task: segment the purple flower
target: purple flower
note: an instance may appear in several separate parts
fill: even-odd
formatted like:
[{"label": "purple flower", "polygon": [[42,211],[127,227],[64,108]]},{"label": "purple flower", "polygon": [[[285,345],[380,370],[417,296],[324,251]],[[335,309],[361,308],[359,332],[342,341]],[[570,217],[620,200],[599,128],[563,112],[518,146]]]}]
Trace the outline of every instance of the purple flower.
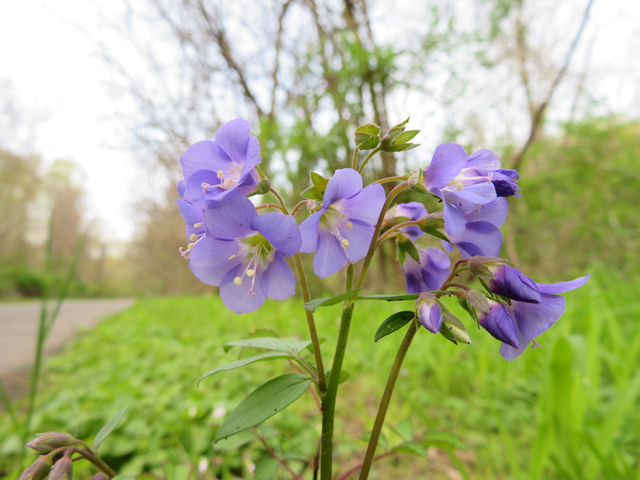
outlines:
[{"label": "purple flower", "polygon": [[436,248],[428,248],[425,250],[419,250],[420,263],[416,262],[410,255],[406,255],[403,268],[405,274],[406,288],[408,294],[412,294],[437,290],[448,276],[450,272],[450,259],[446,253]]},{"label": "purple flower", "polygon": [[[427,210],[423,204],[416,202],[405,203],[397,204],[394,217],[407,217],[410,221],[415,221],[428,214]],[[406,234],[413,240],[425,235],[417,225],[400,228],[400,231]]]},{"label": "purple flower", "polygon": [[368,250],[378,218],[385,200],[384,188],[379,184],[372,184],[363,189],[362,175],[350,168],[337,170],[329,180],[324,194],[322,208],[300,224],[302,239],[301,252],[310,253],[317,250],[313,263],[314,271],[319,277],[324,278],[338,272],[348,263],[354,263],[364,258]]},{"label": "purple flower", "polygon": [[508,209],[508,202],[502,198],[498,198],[493,201],[480,207],[479,211],[475,211],[469,214],[463,214],[466,224],[464,230],[458,235],[447,235],[451,243],[446,242],[442,242],[447,251],[452,252],[453,250],[451,244],[455,245],[460,251],[463,257],[468,258],[476,255],[487,256],[498,256],[500,252],[502,244],[502,234],[499,227],[503,225],[506,220]]},{"label": "purple flower", "polygon": [[466,221],[463,214],[468,214],[478,209],[478,207],[493,201],[496,197],[496,191],[488,171],[479,170],[476,164],[480,163],[478,159],[474,159],[471,165],[467,167],[468,157],[461,146],[453,143],[446,143],[437,146],[430,164],[424,171],[423,179],[426,189],[440,198],[444,204],[444,211],[445,229],[449,235],[460,235],[464,230]]},{"label": "purple flower", "polygon": [[486,330],[495,338],[515,349],[519,348],[520,342],[518,334],[512,314],[506,306],[489,299],[488,298],[489,312],[479,312],[478,319],[481,326]]},{"label": "purple flower", "polygon": [[438,303],[437,303],[435,295],[430,293],[422,293],[418,298],[416,304],[416,316],[423,326],[432,333],[436,334],[439,332],[442,325],[443,319],[442,309]]},{"label": "purple flower", "polygon": [[516,170],[506,169],[502,169],[500,161],[495,153],[489,150],[484,149],[476,152],[469,156],[464,169],[473,169],[473,174],[479,176],[488,175],[495,188],[497,197],[521,196],[518,192],[521,188],[516,184],[519,179],[519,175]]},{"label": "purple flower", "polygon": [[254,167],[261,162],[259,141],[255,137],[250,135],[250,129],[249,122],[243,119],[235,119],[222,126],[218,131],[214,141],[206,140],[198,142],[191,146],[180,159],[185,181],[183,185],[179,185],[179,190],[184,188],[182,196],[186,202],[206,209],[209,201],[220,200],[230,192],[235,191],[246,195],[252,192],[255,188],[259,179]]},{"label": "purple flower", "polygon": [[220,287],[220,295],[225,306],[237,313],[245,313],[257,310],[267,298],[283,300],[295,293],[295,279],[292,271],[284,257],[292,256],[299,251],[301,243],[300,231],[293,217],[275,212],[264,213],[258,216],[256,209],[249,199],[236,192],[228,195],[218,202],[212,202],[204,213],[204,222],[211,236],[201,237],[191,249],[189,266],[197,278],[204,283]]},{"label": "purple flower", "polygon": [[489,281],[489,288],[491,292],[519,302],[538,303],[542,301],[541,293],[536,283],[517,269],[505,264],[501,264],[487,267],[492,271],[495,278]]},{"label": "purple flower", "polygon": [[564,313],[566,300],[557,294],[564,293],[580,287],[588,281],[589,275],[571,281],[552,284],[536,284],[541,296],[541,301],[536,304],[517,301],[512,301],[510,306],[505,307],[515,321],[518,337],[517,346],[504,342],[500,349],[501,355],[507,360],[511,360],[521,355],[526,347],[531,343],[533,347],[538,346],[534,339],[550,328]]}]

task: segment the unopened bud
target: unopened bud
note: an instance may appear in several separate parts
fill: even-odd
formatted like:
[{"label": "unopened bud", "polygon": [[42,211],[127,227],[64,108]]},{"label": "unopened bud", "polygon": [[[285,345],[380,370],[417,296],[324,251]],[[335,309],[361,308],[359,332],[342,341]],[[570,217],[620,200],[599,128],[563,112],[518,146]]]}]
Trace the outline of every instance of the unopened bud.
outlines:
[{"label": "unopened bud", "polygon": [[421,182],[420,181],[422,175],[422,171],[423,170],[419,169],[412,172],[407,180],[408,187],[412,189]]},{"label": "unopened bud", "polygon": [[437,303],[435,295],[427,292],[421,293],[416,302],[416,316],[420,322],[426,329],[435,334],[439,332],[443,321],[443,314],[442,309],[438,303]]},{"label": "unopened bud", "polygon": [[255,190],[249,195],[247,196],[258,195],[262,195],[267,194],[270,190],[270,181],[265,178],[260,180],[256,186]]},{"label": "unopened bud", "polygon": [[476,289],[472,289],[466,292],[466,299],[468,304],[470,308],[474,308],[484,313],[489,312],[489,305],[486,297],[480,290]]},{"label": "unopened bud", "polygon": [[27,446],[39,454],[47,454],[56,449],[62,447],[72,446],[76,443],[76,439],[70,434],[62,432],[46,432],[36,434],[37,438],[28,443]]},{"label": "unopened bud", "polygon": [[102,472],[98,472],[97,474],[93,476],[91,480],[108,480],[108,476],[104,473]]},{"label": "unopened bud", "polygon": [[40,457],[33,463],[20,475],[19,480],[42,480],[47,477],[51,468],[52,464],[51,458],[47,456]]},{"label": "unopened bud", "polygon": [[448,327],[453,336],[456,340],[456,341],[468,344],[472,344],[471,338],[466,330],[461,329],[454,325],[449,325]]},{"label": "unopened bud", "polygon": [[68,450],[63,458],[57,461],[54,465],[49,476],[49,480],[72,480],[73,464],[69,454],[70,451]]},{"label": "unopened bud", "polygon": [[492,280],[495,278],[494,275],[489,268],[482,263],[478,261],[472,257],[467,264],[468,269],[470,273],[479,278],[483,278],[488,280]]}]

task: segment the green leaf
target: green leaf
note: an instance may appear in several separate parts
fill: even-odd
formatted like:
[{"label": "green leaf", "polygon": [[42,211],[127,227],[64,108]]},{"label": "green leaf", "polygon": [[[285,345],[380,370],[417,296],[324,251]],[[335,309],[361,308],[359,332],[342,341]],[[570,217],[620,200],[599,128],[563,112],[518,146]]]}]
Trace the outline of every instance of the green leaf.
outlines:
[{"label": "green leaf", "polygon": [[324,193],[324,189],[325,189],[328,183],[329,179],[324,177],[321,175],[315,172],[311,172],[310,177],[313,185],[322,189],[322,193]]},{"label": "green leaf", "polygon": [[456,449],[463,450],[467,448],[464,442],[454,435],[446,432],[442,432],[440,433],[436,433],[425,436],[420,442],[423,446],[427,447],[436,446],[434,447],[450,450]]},{"label": "green leaf", "polygon": [[355,142],[357,147],[361,150],[370,150],[378,146],[380,139],[380,127],[374,124],[370,123],[359,127],[355,130]]},{"label": "green leaf", "polygon": [[288,340],[272,337],[259,337],[257,338],[246,339],[227,343],[223,347],[226,353],[233,347],[255,348],[268,350],[287,353],[296,355],[313,343],[310,341]]},{"label": "green leaf", "polygon": [[[419,253],[414,243],[410,240],[403,241],[398,241],[397,244],[398,256],[402,255],[402,261],[406,254],[409,254],[410,257],[418,263],[420,263]],[[405,261],[400,262],[402,265]]]},{"label": "green leaf", "polygon": [[391,153],[411,150],[421,145],[419,144],[414,144],[410,143],[398,144],[396,146],[395,142],[394,144],[390,145],[384,149],[385,152],[389,152]]},{"label": "green leaf", "polygon": [[[368,136],[365,141],[362,137],[360,140],[359,149],[363,151],[375,149],[379,144],[380,142],[380,137],[381,136],[378,135],[374,136]],[[359,140],[357,136],[356,138],[356,142],[358,142]]]},{"label": "green leaf", "polygon": [[401,134],[394,140],[394,144],[403,144],[408,142],[414,138],[419,132],[420,134],[420,130],[411,130],[409,131],[405,131]]},{"label": "green leaf", "polygon": [[178,465],[171,463],[165,463],[164,467],[166,480],[188,480],[191,476],[193,465],[189,463]]},{"label": "green leaf", "polygon": [[118,475],[114,477],[113,476],[112,480],[135,480],[135,477],[131,475]]},{"label": "green leaf", "polygon": [[247,397],[225,418],[215,435],[214,442],[218,441],[246,430],[261,423],[287,407],[305,393],[311,382],[310,376],[295,374],[287,374],[274,378],[256,389]]},{"label": "green leaf", "polygon": [[443,321],[458,327],[458,328],[466,330],[465,326],[464,325],[460,319],[452,314],[446,310],[442,309]]},{"label": "green leaf", "polygon": [[413,440],[413,429],[411,421],[409,418],[407,418],[396,425],[395,427],[390,425],[389,428],[400,437],[404,441],[408,442]]},{"label": "green leaf", "polygon": [[328,179],[315,172],[311,172],[310,177],[312,186],[304,190],[301,194],[301,197],[322,202],[324,194],[328,181]]},{"label": "green leaf", "polygon": [[363,288],[361,287],[341,294],[333,297],[325,298],[321,298],[313,300],[304,304],[304,308],[311,312],[315,312],[316,308],[327,306],[331,306],[339,303],[343,301],[352,298],[356,294]]},{"label": "green leaf", "polygon": [[227,371],[242,367],[256,362],[263,361],[286,358],[296,358],[292,354],[276,351],[264,353],[238,360],[217,368],[206,373],[197,381],[197,386],[203,379],[222,371]]},{"label": "green leaf", "polygon": [[402,311],[393,314],[382,323],[376,332],[374,340],[376,342],[382,338],[400,329],[415,318],[415,311]]},{"label": "green leaf", "polygon": [[[338,384],[341,384],[345,382],[350,376],[350,375],[347,371],[343,370],[341,370],[339,378]],[[331,373],[330,369],[325,372],[325,377],[329,378]]]},{"label": "green leaf", "polygon": [[393,452],[404,453],[427,458],[428,453],[425,447],[417,443],[413,442],[405,442],[400,444],[393,447],[391,451]]},{"label": "green leaf", "polygon": [[93,444],[93,450],[97,450],[101,443],[115,430],[126,414],[129,408],[130,407],[126,407],[121,410],[104,425],[98,433],[95,438]]},{"label": "green leaf", "polygon": [[437,230],[432,228],[426,227],[420,227],[422,231],[428,234],[445,241],[449,243],[449,240],[444,234]]},{"label": "green leaf", "polygon": [[439,333],[443,335],[446,339],[457,345],[457,341],[456,338],[451,331],[450,328],[448,328],[444,322],[442,323]]},{"label": "green leaf", "polygon": [[407,294],[403,295],[382,295],[360,296],[356,297],[356,300],[376,300],[395,301],[414,300],[418,298],[419,294]]},{"label": "green leaf", "polygon": [[271,480],[275,475],[280,465],[279,461],[271,457],[260,459],[256,464],[256,467],[254,473],[254,480]]},{"label": "green leaf", "polygon": [[314,200],[322,202],[323,200],[323,194],[319,192],[317,187],[313,186],[311,186],[304,190],[300,195],[304,198],[308,199],[309,200]]},{"label": "green leaf", "polygon": [[254,433],[248,430],[243,431],[238,434],[219,441],[213,445],[214,450],[225,451],[232,451],[236,450],[242,446],[256,439],[256,437]]}]

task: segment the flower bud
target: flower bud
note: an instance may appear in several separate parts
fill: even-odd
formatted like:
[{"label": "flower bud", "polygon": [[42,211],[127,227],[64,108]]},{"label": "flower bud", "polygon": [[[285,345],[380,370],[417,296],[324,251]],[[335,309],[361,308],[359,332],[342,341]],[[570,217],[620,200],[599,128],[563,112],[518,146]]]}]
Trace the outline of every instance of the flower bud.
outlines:
[{"label": "flower bud", "polygon": [[481,312],[485,313],[489,312],[489,306],[488,301],[485,295],[480,290],[476,289],[472,289],[466,292],[466,300],[469,307]]},{"label": "flower bud", "polygon": [[104,473],[103,472],[99,472],[91,478],[93,479],[91,480],[108,480],[108,476]]},{"label": "flower bud", "polygon": [[443,320],[444,322],[442,328],[444,329],[448,329],[451,335],[455,340],[456,342],[460,342],[465,343],[470,345],[472,343],[467,331],[464,325],[461,320],[449,312],[444,310],[443,315]]},{"label": "flower bud", "polygon": [[49,476],[49,480],[72,480],[73,464],[68,450],[64,457],[56,462],[53,467]]},{"label": "flower bud", "polygon": [[46,432],[36,434],[37,438],[28,443],[27,446],[39,454],[47,454],[56,449],[62,447],[72,446],[76,443],[76,439],[70,434],[62,432]]},{"label": "flower bud", "polygon": [[520,343],[518,332],[512,317],[506,306],[492,300],[488,300],[489,307],[489,311],[480,313],[478,317],[478,321],[481,326],[495,338],[508,345],[517,349]]},{"label": "flower bud", "polygon": [[421,293],[416,302],[416,316],[420,322],[426,329],[435,334],[439,332],[442,325],[443,319],[442,309],[438,303],[437,303],[435,295],[427,292]]},{"label": "flower bud", "polygon": [[270,190],[270,182],[268,179],[264,178],[257,183],[256,187],[253,192],[251,192],[248,196],[258,195],[262,195],[267,194]]},{"label": "flower bud", "polygon": [[51,468],[52,464],[51,458],[44,456],[40,457],[33,463],[20,475],[19,480],[43,480],[48,475]]},{"label": "flower bud", "polygon": [[530,303],[540,303],[542,299],[540,292],[536,283],[517,269],[508,265],[502,264],[488,267],[492,272],[494,277],[489,283],[489,287],[491,292],[508,298],[513,300]]}]

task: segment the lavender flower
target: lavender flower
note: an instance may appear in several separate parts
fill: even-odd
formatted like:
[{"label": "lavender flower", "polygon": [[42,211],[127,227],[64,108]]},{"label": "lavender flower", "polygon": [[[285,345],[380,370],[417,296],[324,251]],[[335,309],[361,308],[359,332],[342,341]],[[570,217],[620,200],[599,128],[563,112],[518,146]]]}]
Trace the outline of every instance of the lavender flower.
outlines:
[{"label": "lavender flower", "polygon": [[[406,203],[396,204],[394,217],[407,217],[410,221],[415,221],[428,214],[427,210],[423,204],[416,202],[410,202]],[[419,227],[415,225],[411,225],[402,228],[399,230],[407,235],[413,240],[414,240],[426,234],[421,231]]]},{"label": "lavender flower", "polygon": [[422,293],[418,298],[416,304],[416,316],[423,326],[432,333],[436,334],[439,332],[442,325],[443,319],[442,309],[438,303],[437,303],[435,295],[430,293]]},{"label": "lavender flower", "polygon": [[238,192],[227,194],[220,202],[212,202],[204,213],[204,223],[211,236],[201,236],[190,249],[190,268],[203,283],[220,287],[220,296],[226,307],[239,314],[257,310],[267,298],[283,300],[295,293],[295,279],[292,271],[284,257],[292,256],[299,251],[301,243],[300,231],[293,217],[275,212],[265,213],[259,216],[252,202]]},{"label": "lavender flower", "polygon": [[372,184],[363,189],[363,181],[361,175],[351,168],[337,170],[329,180],[324,194],[322,208],[300,224],[302,239],[301,252],[310,253],[317,250],[313,263],[314,271],[319,277],[324,278],[338,272],[348,263],[354,263],[364,258],[368,250],[380,212],[385,200],[384,188],[379,184]]},{"label": "lavender flower", "polygon": [[405,277],[407,294],[412,294],[437,290],[442,284],[449,274],[451,262],[447,254],[439,249],[433,248],[426,248],[428,249],[418,251],[420,263],[416,262],[412,257],[406,254],[403,266]]},{"label": "lavender flower", "polygon": [[508,306],[503,305],[492,300],[488,299],[489,308],[489,312],[479,312],[478,321],[482,327],[486,330],[495,338],[515,349],[519,348],[520,341],[513,317],[513,313]]},{"label": "lavender flower", "polygon": [[462,256],[466,258],[477,255],[486,256],[498,256],[500,252],[502,244],[502,234],[499,227],[503,225],[506,220],[508,209],[508,202],[502,198],[498,198],[493,201],[480,207],[479,211],[475,211],[469,214],[462,214],[466,222],[464,230],[458,235],[448,235],[450,243],[442,241],[445,248],[448,252],[452,252],[453,248],[451,244],[455,245],[459,250]]},{"label": "lavender flower", "polygon": [[440,198],[444,204],[445,229],[449,235],[460,235],[464,230],[466,221],[463,215],[471,213],[479,207],[492,201],[496,198],[496,191],[488,171],[479,171],[476,165],[479,161],[475,160],[471,166],[467,167],[467,156],[462,146],[452,143],[447,143],[437,146],[430,164],[424,171],[423,179],[426,189]]},{"label": "lavender flower", "polygon": [[248,121],[239,118],[231,121],[220,128],[217,133],[214,141],[206,140],[198,142],[190,147],[180,159],[185,181],[178,189],[184,188],[182,196],[186,202],[206,209],[209,201],[220,200],[230,192],[235,191],[246,195],[255,189],[259,178],[254,168],[261,162],[259,141],[255,137],[250,135],[250,127]]},{"label": "lavender flower", "polygon": [[521,188],[516,184],[519,179],[519,173],[515,170],[507,169],[503,169],[497,155],[492,151],[484,149],[476,152],[469,156],[464,169],[475,169],[475,174],[480,176],[484,173],[489,175],[494,186],[498,197],[521,196],[518,192]]},{"label": "lavender flower", "polygon": [[517,301],[512,301],[510,306],[505,306],[506,310],[515,321],[518,337],[517,344],[504,342],[500,349],[501,354],[507,361],[519,357],[528,345],[532,343],[532,348],[539,346],[535,341],[537,337],[550,328],[561,317],[565,310],[566,300],[557,294],[564,293],[579,288],[588,281],[589,275],[571,281],[552,284],[536,284],[541,296],[540,302],[536,304]]},{"label": "lavender flower", "polygon": [[538,286],[533,280],[522,273],[518,269],[505,264],[501,264],[487,267],[493,274],[495,278],[489,282],[489,288],[491,292],[519,302],[540,303],[542,299]]}]

